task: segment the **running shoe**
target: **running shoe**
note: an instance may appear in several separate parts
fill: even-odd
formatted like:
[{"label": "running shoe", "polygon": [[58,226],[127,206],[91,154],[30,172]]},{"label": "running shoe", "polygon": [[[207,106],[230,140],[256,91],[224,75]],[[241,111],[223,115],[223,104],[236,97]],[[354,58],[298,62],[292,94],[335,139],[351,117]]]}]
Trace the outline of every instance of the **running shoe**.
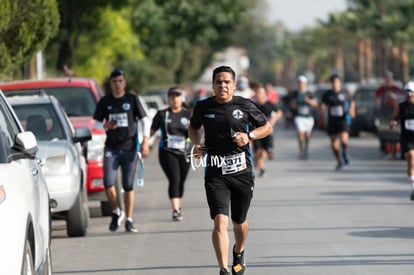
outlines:
[{"label": "running shoe", "polygon": [[343,160],[345,165],[348,165],[349,164],[349,160],[348,155],[344,152],[343,151],[342,156]]},{"label": "running shoe", "polygon": [[220,272],[219,275],[230,275],[230,272],[226,269],[222,268],[221,270],[220,268]]},{"label": "running shoe", "polygon": [[240,253],[235,253],[234,250],[234,246],[233,248],[233,260],[232,271],[232,275],[243,275],[246,269],[245,257],[244,256],[244,251],[243,251]]},{"label": "running shoe", "polygon": [[337,171],[340,171],[342,168],[342,164],[338,164],[335,166],[335,170]]},{"label": "running shoe", "polygon": [[134,227],[133,222],[129,221],[131,220],[126,220],[125,225],[125,230],[126,232],[137,233],[138,231],[138,229]]},{"label": "running shoe", "polygon": [[183,217],[181,211],[174,210],[172,216],[173,221],[182,221],[183,219]]},{"label": "running shoe", "polygon": [[410,200],[413,201],[414,201],[414,189],[411,193]]},{"label": "running shoe", "polygon": [[259,176],[259,177],[263,177],[267,175],[266,174],[265,169],[260,169]]},{"label": "running shoe", "polygon": [[121,210],[120,215],[118,215],[114,213],[112,213],[112,218],[111,222],[109,226],[109,230],[113,232],[116,231],[121,223],[125,216],[123,210],[122,212]]}]

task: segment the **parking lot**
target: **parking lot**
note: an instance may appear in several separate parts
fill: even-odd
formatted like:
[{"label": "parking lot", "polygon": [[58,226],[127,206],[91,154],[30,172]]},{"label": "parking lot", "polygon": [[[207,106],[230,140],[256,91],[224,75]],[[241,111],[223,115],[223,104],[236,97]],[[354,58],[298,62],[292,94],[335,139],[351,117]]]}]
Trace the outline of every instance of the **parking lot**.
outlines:
[{"label": "parking lot", "polygon": [[[377,138],[367,134],[350,140],[351,165],[338,172],[333,170],[335,165],[329,146],[328,139],[323,132],[316,132],[310,146],[310,155],[307,161],[298,160],[297,147],[293,130],[277,129],[274,160],[268,162],[267,177],[256,179],[255,196],[249,216],[250,231],[246,248],[247,274],[413,274],[414,270],[414,254],[412,246],[414,237],[414,223],[411,219],[413,204],[409,199],[409,189],[405,174],[405,161],[383,161]],[[108,231],[110,217],[100,217],[98,209],[91,202],[91,218],[88,235],[82,238],[68,238],[60,221],[53,221],[52,258],[54,274],[181,274],[219,274],[211,242],[211,223],[204,194],[201,170],[191,171],[187,181],[182,222],[172,222],[167,193],[167,183],[158,165],[156,148],[146,162],[146,175],[144,188],[136,188],[135,222],[140,231],[136,234],[126,234],[122,229],[114,234]]]}]

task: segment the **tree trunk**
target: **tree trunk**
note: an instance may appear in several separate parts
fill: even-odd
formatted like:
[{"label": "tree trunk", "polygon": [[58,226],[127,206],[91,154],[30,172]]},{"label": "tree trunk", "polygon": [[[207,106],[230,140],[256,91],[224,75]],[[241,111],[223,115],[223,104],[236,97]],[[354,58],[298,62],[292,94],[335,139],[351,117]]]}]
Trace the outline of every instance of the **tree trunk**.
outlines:
[{"label": "tree trunk", "polygon": [[68,38],[60,41],[58,56],[56,67],[57,70],[63,72],[65,66],[70,67],[72,67],[72,62],[73,54],[71,44],[69,39]]},{"label": "tree trunk", "polygon": [[391,47],[391,54],[389,62],[391,71],[393,72],[395,77],[398,79],[402,77],[400,67],[400,59],[399,46],[395,44],[394,43]]},{"label": "tree trunk", "polygon": [[408,49],[408,45],[406,42],[402,42],[400,45],[400,51],[401,69],[401,76],[402,80],[404,83],[408,81],[409,81],[409,64]]},{"label": "tree trunk", "polygon": [[385,44],[383,39],[376,39],[375,44],[375,68],[376,76],[378,77],[383,77],[386,69],[385,60],[386,51],[385,50]]},{"label": "tree trunk", "polygon": [[295,72],[294,59],[291,55],[285,62],[284,66],[283,79],[283,84],[284,86],[289,88],[290,89],[295,81],[294,82],[295,76]]},{"label": "tree trunk", "polygon": [[371,41],[370,39],[366,39],[364,40],[365,46],[365,50],[364,54],[365,56],[364,60],[365,62],[365,66],[364,66],[366,71],[364,73],[366,79],[369,80],[372,76],[373,57],[372,52],[372,48]]},{"label": "tree trunk", "polygon": [[343,49],[341,45],[336,45],[334,49],[333,50],[333,60],[332,65],[333,69],[337,71],[340,75],[343,75],[344,73],[344,66],[343,53]]},{"label": "tree trunk", "polygon": [[357,40],[357,59],[358,77],[358,81],[360,82],[366,78],[365,71],[366,73],[366,64],[365,57],[366,59],[365,52],[365,46],[364,39],[361,37],[360,36]]}]

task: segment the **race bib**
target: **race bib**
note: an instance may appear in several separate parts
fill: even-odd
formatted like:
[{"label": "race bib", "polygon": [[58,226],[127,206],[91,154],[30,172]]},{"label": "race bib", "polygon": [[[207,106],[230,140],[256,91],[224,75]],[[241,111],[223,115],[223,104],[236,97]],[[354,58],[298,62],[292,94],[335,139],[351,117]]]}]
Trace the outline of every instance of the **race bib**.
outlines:
[{"label": "race bib", "polygon": [[167,147],[171,149],[185,150],[185,138],[184,136],[172,135],[168,135],[167,140]]},{"label": "race bib", "polygon": [[301,105],[303,106],[299,106],[298,109],[298,114],[301,115],[309,115],[310,113],[310,107],[306,105]]},{"label": "race bib", "polygon": [[334,117],[342,117],[344,114],[343,107],[341,106],[334,106],[330,108],[330,115]]},{"label": "race bib", "polygon": [[112,121],[116,121],[118,127],[128,127],[128,118],[127,113],[116,113],[114,114],[109,114],[109,120]]},{"label": "race bib", "polygon": [[236,173],[245,170],[247,167],[246,161],[245,152],[229,156],[225,156],[222,168],[222,174],[225,175]]},{"label": "race bib", "polygon": [[405,128],[410,131],[414,131],[414,119],[409,119],[405,120]]}]

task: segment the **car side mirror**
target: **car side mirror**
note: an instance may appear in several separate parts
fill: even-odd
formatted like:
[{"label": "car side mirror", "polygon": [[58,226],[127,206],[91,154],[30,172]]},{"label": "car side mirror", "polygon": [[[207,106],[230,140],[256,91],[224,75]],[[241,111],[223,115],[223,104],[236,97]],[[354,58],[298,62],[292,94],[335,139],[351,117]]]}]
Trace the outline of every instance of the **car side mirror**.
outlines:
[{"label": "car side mirror", "polygon": [[27,156],[34,158],[38,149],[37,141],[35,136],[32,132],[28,131],[20,133],[16,134],[15,143],[12,148],[19,153],[22,153]]},{"label": "car side mirror", "polygon": [[83,142],[88,141],[92,139],[92,134],[90,129],[88,128],[77,128],[75,129],[75,133],[73,139],[73,140],[75,143],[79,142]]}]

